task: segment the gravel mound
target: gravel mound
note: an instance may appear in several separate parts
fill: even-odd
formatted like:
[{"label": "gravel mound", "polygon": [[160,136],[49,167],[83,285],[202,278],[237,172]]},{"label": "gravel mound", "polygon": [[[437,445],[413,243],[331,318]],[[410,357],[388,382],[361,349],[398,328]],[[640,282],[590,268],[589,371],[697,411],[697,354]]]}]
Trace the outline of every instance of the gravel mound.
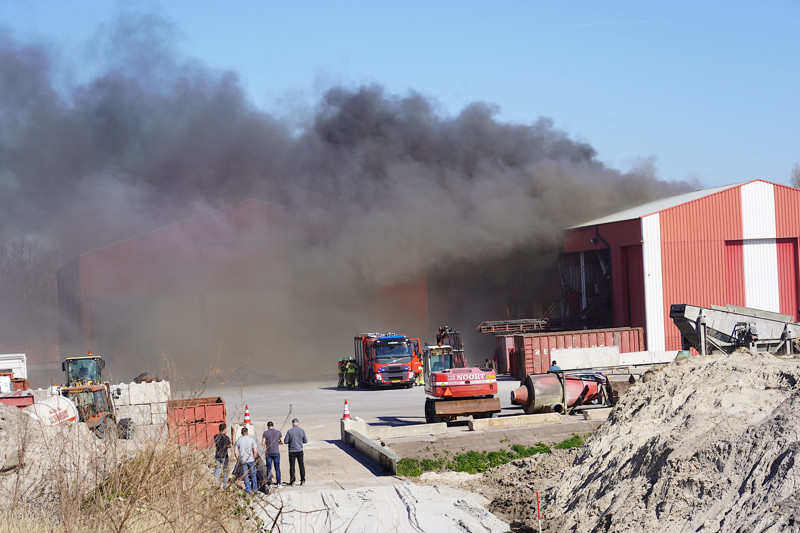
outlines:
[{"label": "gravel mound", "polygon": [[574,463],[548,493],[548,531],[695,531],[710,532],[749,531],[774,532],[800,530],[800,469],[797,465],[800,442],[800,364],[796,359],[784,360],[765,354],[740,353],[683,359],[648,374],[623,397],[608,420],[579,451]]}]

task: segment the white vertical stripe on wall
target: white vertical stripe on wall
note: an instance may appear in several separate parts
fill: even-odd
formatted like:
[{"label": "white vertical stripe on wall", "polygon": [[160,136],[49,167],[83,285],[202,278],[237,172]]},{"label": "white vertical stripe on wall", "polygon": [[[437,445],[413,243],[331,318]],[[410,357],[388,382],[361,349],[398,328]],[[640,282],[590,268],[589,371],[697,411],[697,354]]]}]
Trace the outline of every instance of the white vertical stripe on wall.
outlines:
[{"label": "white vertical stripe on wall", "polygon": [[643,264],[645,276],[644,285],[647,340],[647,350],[652,351],[660,351],[665,349],[665,338],[662,260],[661,254],[660,217],[658,213],[642,217],[642,242]]},{"label": "white vertical stripe on wall", "polygon": [[779,283],[776,239],[752,239],[744,241],[743,246],[744,279],[745,287],[745,298],[746,306],[780,313]]},{"label": "white vertical stripe on wall", "polygon": [[779,279],[778,275],[774,189],[772,184],[758,181],[744,185],[740,188],[742,211],[743,235],[743,260],[746,306],[780,313]]},{"label": "white vertical stripe on wall", "polygon": [[743,240],[776,238],[774,189],[772,184],[758,181],[743,185],[740,189],[742,212]]}]

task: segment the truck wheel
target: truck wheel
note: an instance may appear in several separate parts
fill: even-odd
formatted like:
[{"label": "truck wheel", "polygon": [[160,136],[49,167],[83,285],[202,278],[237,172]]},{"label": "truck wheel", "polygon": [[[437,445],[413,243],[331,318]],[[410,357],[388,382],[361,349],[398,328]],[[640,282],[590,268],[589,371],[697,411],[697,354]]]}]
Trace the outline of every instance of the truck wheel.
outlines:
[{"label": "truck wheel", "polygon": [[376,390],[377,388],[377,384],[375,380],[374,373],[370,372],[368,380],[371,390]]}]

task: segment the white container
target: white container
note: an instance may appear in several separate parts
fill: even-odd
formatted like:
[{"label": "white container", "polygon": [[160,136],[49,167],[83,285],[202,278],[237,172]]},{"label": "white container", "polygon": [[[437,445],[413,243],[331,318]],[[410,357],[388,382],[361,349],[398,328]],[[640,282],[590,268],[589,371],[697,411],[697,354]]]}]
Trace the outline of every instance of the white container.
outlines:
[{"label": "white container", "polygon": [[7,370],[11,370],[15,378],[22,378],[27,379],[27,373],[26,354],[0,354],[0,369]]},{"label": "white container", "polygon": [[11,378],[8,376],[0,376],[0,393],[6,393],[11,392]]},{"label": "white container", "polygon": [[39,403],[35,403],[22,409],[25,412],[30,416],[45,425],[56,426],[70,422],[74,422],[78,421],[78,412],[77,408],[73,402],[64,396],[51,396]]}]

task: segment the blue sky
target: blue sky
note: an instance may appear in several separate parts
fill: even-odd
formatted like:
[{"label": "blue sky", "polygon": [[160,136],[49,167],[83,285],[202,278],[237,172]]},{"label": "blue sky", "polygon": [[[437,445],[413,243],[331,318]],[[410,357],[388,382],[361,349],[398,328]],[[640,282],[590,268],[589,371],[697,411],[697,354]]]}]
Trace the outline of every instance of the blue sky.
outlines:
[{"label": "blue sky", "polygon": [[442,2],[252,2],[173,1],[162,3],[137,1],[115,2],[92,0],[11,2],[0,2],[0,21],[20,40],[46,40],[57,46],[65,57],[79,62],[88,41],[101,25],[126,12],[154,12],[173,22],[181,34],[177,50],[213,68],[236,72],[255,106],[278,115],[304,114],[327,87],[378,83],[394,94],[417,91],[435,100],[443,114],[454,114],[472,101],[495,103],[502,120],[526,125],[545,115],[573,138],[593,144],[601,161],[624,171],[654,159],[659,178],[673,180],[694,179],[707,187],[759,178],[787,184],[793,164],[800,160],[800,2]]}]

